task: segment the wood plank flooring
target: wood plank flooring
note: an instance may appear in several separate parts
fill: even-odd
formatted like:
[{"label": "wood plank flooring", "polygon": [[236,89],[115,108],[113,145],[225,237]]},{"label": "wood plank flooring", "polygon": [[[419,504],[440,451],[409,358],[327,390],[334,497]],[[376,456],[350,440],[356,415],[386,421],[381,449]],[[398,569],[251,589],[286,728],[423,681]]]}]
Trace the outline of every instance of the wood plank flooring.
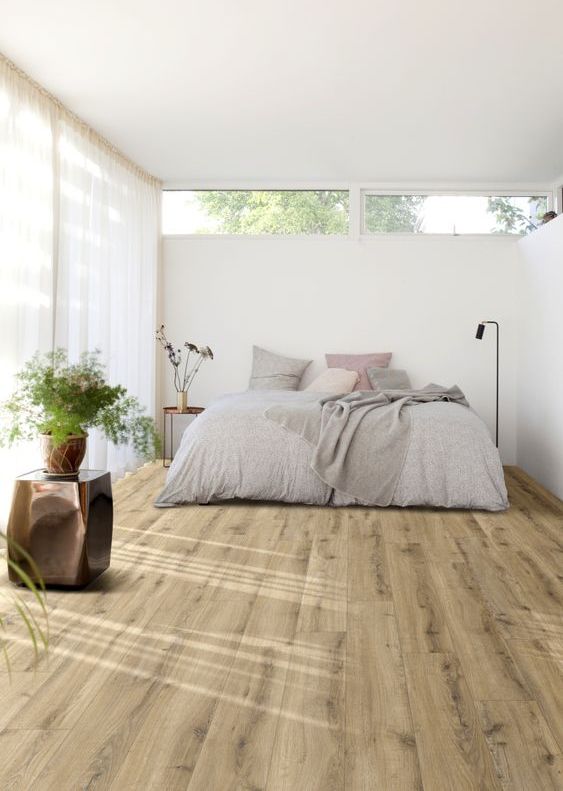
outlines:
[{"label": "wood plank flooring", "polygon": [[[9,618],[5,633],[13,666],[12,680],[0,666],[0,790],[5,791],[366,791],[534,791],[563,789],[563,529],[563,504],[514,467],[506,470],[512,508],[504,513],[386,509],[331,509],[251,503],[158,510],[151,504],[163,481],[162,468],[147,466],[115,485],[116,514],[111,568],[83,592],[48,591],[51,649],[36,665],[17,618]],[[0,591],[10,593],[6,574],[2,570]]]}]

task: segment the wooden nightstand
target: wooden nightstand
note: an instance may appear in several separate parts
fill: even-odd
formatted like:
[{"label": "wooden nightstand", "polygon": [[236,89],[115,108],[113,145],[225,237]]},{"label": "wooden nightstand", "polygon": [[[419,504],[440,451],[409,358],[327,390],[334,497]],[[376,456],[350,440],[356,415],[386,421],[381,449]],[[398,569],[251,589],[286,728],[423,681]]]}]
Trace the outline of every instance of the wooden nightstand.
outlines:
[{"label": "wooden nightstand", "polygon": [[[163,407],[163,467],[168,468],[174,459],[174,439],[173,424],[175,416],[196,416],[200,414],[204,411],[204,407],[189,407],[184,411],[178,410],[176,406]],[[170,456],[167,456],[167,444],[166,419],[169,415],[170,431]],[[167,464],[167,459],[170,462]]]}]

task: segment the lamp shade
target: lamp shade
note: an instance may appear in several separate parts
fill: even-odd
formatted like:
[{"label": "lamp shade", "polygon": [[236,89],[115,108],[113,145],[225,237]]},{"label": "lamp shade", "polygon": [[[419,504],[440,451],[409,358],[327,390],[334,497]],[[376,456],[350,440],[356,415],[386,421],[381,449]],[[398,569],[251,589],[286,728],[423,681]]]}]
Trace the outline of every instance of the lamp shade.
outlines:
[{"label": "lamp shade", "polygon": [[484,337],[483,336],[485,329],[485,324],[481,322],[478,325],[475,337],[480,340]]}]

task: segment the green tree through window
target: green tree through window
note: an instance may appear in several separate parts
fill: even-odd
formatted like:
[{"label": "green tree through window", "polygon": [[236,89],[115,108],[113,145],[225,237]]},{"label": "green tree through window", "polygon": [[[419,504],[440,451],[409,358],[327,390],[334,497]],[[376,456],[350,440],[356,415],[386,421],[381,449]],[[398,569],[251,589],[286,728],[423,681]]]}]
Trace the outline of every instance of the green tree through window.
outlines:
[{"label": "green tree through window", "polygon": [[496,223],[494,233],[529,233],[537,227],[543,214],[547,211],[547,196],[532,196],[527,199],[530,208],[528,214],[514,202],[512,197],[492,197],[488,199],[487,211],[494,215]]},{"label": "green tree through window", "polygon": [[[292,235],[346,235],[350,229],[349,190],[233,190],[195,190],[165,191],[163,206],[163,227],[165,233],[180,234]],[[494,234],[528,233],[536,227],[547,208],[547,196],[489,196],[472,193],[444,194],[379,194],[368,192],[363,194],[363,232],[370,234],[392,233],[431,234]]]},{"label": "green tree through window", "polygon": [[419,230],[421,215],[425,200],[424,196],[410,195],[366,195],[364,207],[364,222],[366,231],[373,233],[413,233]]},{"label": "green tree through window", "polygon": [[224,191],[203,191],[195,193],[199,210],[212,221],[207,225],[204,221],[197,233],[255,234],[347,234],[349,227],[349,198],[348,191],[304,191],[283,190],[273,191],[257,191],[228,190]]}]

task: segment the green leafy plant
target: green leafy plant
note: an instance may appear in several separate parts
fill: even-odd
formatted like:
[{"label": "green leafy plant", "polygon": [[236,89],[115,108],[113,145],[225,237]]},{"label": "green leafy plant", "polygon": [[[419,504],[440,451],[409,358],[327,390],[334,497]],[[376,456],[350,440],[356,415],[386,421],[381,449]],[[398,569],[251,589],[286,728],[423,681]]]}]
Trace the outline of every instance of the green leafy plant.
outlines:
[{"label": "green leafy plant", "polygon": [[[34,604],[38,605],[40,617],[36,616],[32,608],[20,594],[13,593],[7,594],[2,590],[3,598],[8,598],[25,628],[33,647],[35,663],[37,662],[41,650],[48,651],[49,643],[49,623],[46,602],[46,595],[45,586],[35,562],[29,554],[11,538],[1,533],[0,538],[7,542],[8,547],[7,564],[22,585],[32,593]],[[11,676],[11,667],[6,636],[7,632],[7,624],[11,620],[10,616],[4,613],[0,615],[0,647],[7,670]],[[31,574],[23,567],[24,562]]]},{"label": "green leafy plant", "polygon": [[131,443],[140,457],[154,458],[160,448],[159,436],[153,420],[146,415],[138,399],[127,394],[126,389],[120,385],[112,386],[107,383],[99,351],[83,353],[77,363],[69,363],[67,350],[59,349],[54,352],[45,354],[36,353],[23,367],[16,376],[16,390],[2,406],[5,426],[0,433],[0,444],[10,445],[19,440],[33,439],[37,434],[50,434],[55,447],[62,445],[70,435],[84,436],[89,428],[99,428],[108,440],[116,444]]}]

